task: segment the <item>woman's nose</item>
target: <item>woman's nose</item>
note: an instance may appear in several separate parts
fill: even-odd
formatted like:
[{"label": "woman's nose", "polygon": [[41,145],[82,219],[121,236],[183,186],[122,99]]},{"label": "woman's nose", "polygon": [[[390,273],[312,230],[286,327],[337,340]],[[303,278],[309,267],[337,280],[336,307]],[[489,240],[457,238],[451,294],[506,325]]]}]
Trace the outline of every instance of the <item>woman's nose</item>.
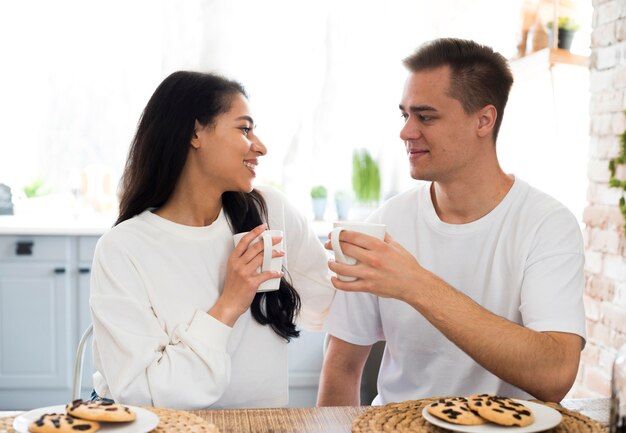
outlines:
[{"label": "woman's nose", "polygon": [[254,151],[260,153],[258,154],[265,155],[267,152],[267,148],[264,144],[260,139],[259,137],[255,136],[255,138],[253,142],[253,149]]}]

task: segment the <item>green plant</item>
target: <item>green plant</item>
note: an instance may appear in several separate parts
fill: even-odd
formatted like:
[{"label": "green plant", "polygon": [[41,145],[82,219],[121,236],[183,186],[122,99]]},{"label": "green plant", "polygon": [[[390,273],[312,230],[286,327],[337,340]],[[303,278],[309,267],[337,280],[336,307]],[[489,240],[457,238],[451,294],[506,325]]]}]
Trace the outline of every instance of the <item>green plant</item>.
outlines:
[{"label": "green plant", "polygon": [[380,198],[380,172],[377,162],[371,156],[367,149],[359,149],[353,151],[353,159],[352,185],[357,200],[361,202],[377,202]]},{"label": "green plant", "polygon": [[25,195],[29,198],[36,197],[44,195],[48,193],[47,189],[44,188],[44,182],[42,178],[37,178],[28,185],[24,186],[23,191]]},{"label": "green plant", "polygon": [[[580,29],[579,25],[572,17],[560,16],[557,21],[559,31],[560,30],[566,30],[574,32]],[[547,25],[549,29],[553,29],[553,21],[549,21]]]},{"label": "green plant", "polygon": [[327,197],[327,189],[322,185],[317,185],[319,186],[315,186],[311,189],[310,194],[312,198],[323,198]]},{"label": "green plant", "polygon": [[[626,191],[626,179],[620,179],[616,178],[616,171],[617,165],[622,165],[626,164],[626,130],[620,135],[620,154],[616,157],[610,160],[608,168],[610,172],[609,187],[618,188],[622,189],[622,196],[619,201],[619,208],[625,220],[626,220],[626,201],[623,193]],[[626,235],[626,223],[624,226],[624,232]],[[626,109],[624,113],[626,116]]]}]

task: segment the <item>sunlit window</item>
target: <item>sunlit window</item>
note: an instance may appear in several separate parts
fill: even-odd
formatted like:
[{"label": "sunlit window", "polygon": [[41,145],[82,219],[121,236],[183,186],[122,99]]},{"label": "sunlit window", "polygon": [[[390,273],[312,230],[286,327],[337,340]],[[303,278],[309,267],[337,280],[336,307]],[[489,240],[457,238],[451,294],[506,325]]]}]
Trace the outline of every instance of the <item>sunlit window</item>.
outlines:
[{"label": "sunlit window", "polygon": [[[259,166],[259,182],[279,187],[312,218],[310,187],[324,184],[331,196],[341,190],[351,190],[352,151],[367,148],[381,167],[382,198],[412,187],[402,143],[398,136],[402,122],[397,108],[406,74],[400,61],[427,39],[445,36],[471,38],[494,47],[508,58],[515,57],[522,0],[507,2],[494,0],[452,1],[316,1],[192,0],[180,2],[169,0],[98,1],[60,0],[28,0],[0,4],[0,33],[3,62],[0,84],[0,182],[11,186],[16,197],[23,196],[24,187],[42,184],[39,190],[50,212],[62,215],[71,207],[73,215],[114,212],[115,190],[140,112],[159,82],[174,70],[216,71],[241,81],[249,92],[260,135],[270,150]],[[546,67],[532,72],[515,69],[516,83],[503,123],[498,149],[503,168],[560,199],[580,218],[585,200],[588,133],[588,71],[583,67]],[[590,42],[582,30],[573,49],[584,51]],[[335,218],[334,208],[329,204],[327,219]],[[590,6],[579,14],[591,18]]]}]

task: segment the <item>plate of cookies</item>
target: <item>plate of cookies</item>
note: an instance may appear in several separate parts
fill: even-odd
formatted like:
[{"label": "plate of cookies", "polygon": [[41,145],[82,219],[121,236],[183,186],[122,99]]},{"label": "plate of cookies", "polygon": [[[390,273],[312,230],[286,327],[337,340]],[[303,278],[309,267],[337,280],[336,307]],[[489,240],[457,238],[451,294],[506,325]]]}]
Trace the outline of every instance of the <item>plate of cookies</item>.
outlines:
[{"label": "plate of cookies", "polygon": [[562,421],[562,415],[556,410],[543,404],[489,394],[474,394],[476,395],[442,398],[424,407],[422,415],[427,421],[441,428],[459,432],[496,432],[511,431],[517,433],[530,433],[543,431],[554,427]]},{"label": "plate of cookies", "polygon": [[76,400],[66,405],[60,405],[41,408],[29,411],[16,417],[12,426],[18,433],[75,433],[82,432],[89,433],[96,432],[135,433],[146,433],[156,428],[159,423],[159,417],[151,411],[138,407],[100,401],[95,402]]}]

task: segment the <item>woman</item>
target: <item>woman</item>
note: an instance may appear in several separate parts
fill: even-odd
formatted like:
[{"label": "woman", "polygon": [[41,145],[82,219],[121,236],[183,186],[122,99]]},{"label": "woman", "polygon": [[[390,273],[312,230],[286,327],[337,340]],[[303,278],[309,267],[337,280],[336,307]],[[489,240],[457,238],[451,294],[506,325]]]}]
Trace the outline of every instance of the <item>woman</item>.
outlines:
[{"label": "woman", "polygon": [[[99,240],[93,260],[90,301],[94,328],[94,388],[98,396],[122,403],[188,409],[234,407],[276,407],[288,404],[287,341],[299,335],[296,325],[319,330],[335,291],[329,283],[326,253],[303,217],[274,190],[253,190],[256,165],[267,149],[256,135],[245,92],[241,85],[216,75],[176,71],[159,85],[142,114],[123,174],[119,217],[114,227]],[[262,241],[249,247],[251,241],[268,228],[283,230],[286,253],[283,267],[293,283],[293,287],[282,272],[255,272],[263,260]],[[259,284],[271,278],[281,278],[279,291],[256,293]],[[251,231],[234,248],[233,233]],[[283,251],[273,251],[273,257],[285,255]]]}]

